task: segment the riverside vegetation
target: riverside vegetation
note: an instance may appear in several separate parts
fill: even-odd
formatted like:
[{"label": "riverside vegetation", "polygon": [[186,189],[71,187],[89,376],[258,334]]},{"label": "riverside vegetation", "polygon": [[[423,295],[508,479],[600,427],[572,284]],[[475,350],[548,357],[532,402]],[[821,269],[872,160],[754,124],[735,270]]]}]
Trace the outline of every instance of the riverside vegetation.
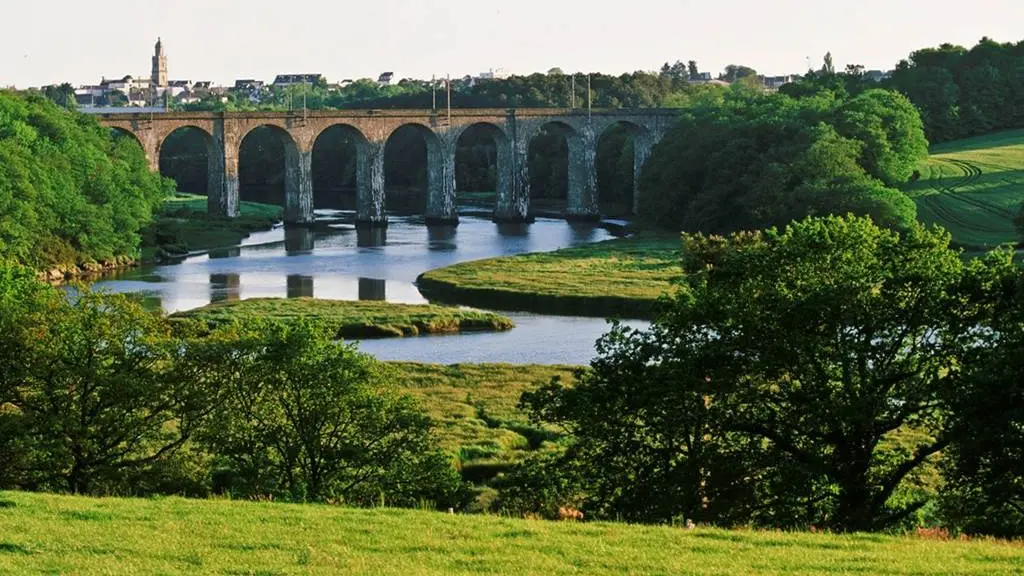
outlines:
[{"label": "riverside vegetation", "polygon": [[675,235],[648,233],[636,237],[614,240],[545,253],[528,254],[469,262],[426,272],[417,279],[418,286],[430,298],[493,308],[523,310],[545,313],[587,315],[626,318],[653,318],[660,298],[669,292],[683,273],[679,263],[679,238]]},{"label": "riverside vegetation", "polygon": [[73,275],[80,268],[93,268],[119,264],[138,256],[139,232],[151,221],[153,211],[173,189],[173,182],[151,172],[142,149],[129,137],[113,137],[90,116],[69,113],[40,95],[0,90],[0,256],[17,260],[38,270],[58,269]]},{"label": "riverside vegetation", "polygon": [[[599,342],[596,359],[569,382],[556,370],[547,386],[520,388],[530,421],[509,411],[512,392],[461,385],[489,367],[432,369],[437,376],[417,381],[418,365],[401,365],[397,371],[332,340],[335,329],[306,321],[239,320],[212,329],[204,322],[170,321],[123,297],[84,293],[72,302],[17,267],[6,267],[0,344],[5,362],[0,388],[7,410],[1,413],[3,486],[91,493],[212,493],[351,503],[431,504],[548,516],[564,505],[587,510],[588,517],[661,523],[687,519],[720,526],[820,527],[838,531],[884,531],[938,523],[971,533],[1019,536],[1024,520],[1019,511],[1022,452],[1020,354],[1024,280],[1006,252],[966,262],[948,247],[949,235],[915,225],[901,234],[880,228],[863,217],[801,220],[780,232],[739,233],[728,238],[685,236],[680,286],[650,330],[615,329]],[[489,483],[498,493],[481,494],[463,483],[466,479]],[[430,432],[439,419],[444,435]]]},{"label": "riverside vegetation", "polygon": [[189,318],[199,320],[213,327],[238,320],[263,319],[286,322],[306,318],[316,318],[339,338],[349,340],[479,331],[499,331],[512,329],[514,325],[510,319],[495,313],[468,309],[433,305],[410,305],[365,301],[341,301],[307,298],[277,299],[273,297],[218,303],[176,314],[174,318]]},{"label": "riverside vegetation", "polygon": [[246,201],[240,202],[238,216],[230,219],[209,216],[207,212],[207,197],[184,193],[176,193],[161,204],[152,222],[142,231],[142,255],[144,261],[159,261],[178,258],[213,249],[236,246],[251,233],[268,229],[281,220],[283,213],[282,207]]}]

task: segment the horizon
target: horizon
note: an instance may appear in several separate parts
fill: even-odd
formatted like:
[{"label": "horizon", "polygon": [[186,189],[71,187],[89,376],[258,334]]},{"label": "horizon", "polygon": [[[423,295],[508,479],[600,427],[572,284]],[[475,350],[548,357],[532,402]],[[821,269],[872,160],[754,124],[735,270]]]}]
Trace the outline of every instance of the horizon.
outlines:
[{"label": "horizon", "polygon": [[[727,0],[710,5],[690,1],[636,0],[631,10],[579,10],[569,6],[525,0],[511,7],[492,2],[397,0],[380,5],[349,8],[317,0],[282,19],[281,13],[232,0],[209,6],[197,0],[183,0],[174,6],[131,0],[112,12],[62,0],[46,5],[21,5],[9,10],[20,25],[0,37],[0,86],[35,87],[66,82],[76,86],[97,84],[101,78],[148,77],[155,42],[160,36],[169,60],[169,78],[232,85],[237,78],[271,81],[277,74],[321,74],[330,81],[376,79],[381,72],[394,72],[397,78],[462,77],[500,69],[511,75],[542,73],[557,67],[567,72],[617,74],[657,70],[666,62],[696,60],[701,70],[717,75],[729,64],[750,66],[766,76],[800,74],[820,67],[825,52],[832,52],[838,70],[852,63],[887,72],[915,50],[947,43],[971,47],[985,36],[1004,43],[1024,40],[1024,4],[1009,0],[978,0],[969,12],[948,19],[937,11],[923,14],[918,0],[864,0],[855,13],[838,15],[808,0],[781,0],[770,6]],[[739,22],[728,19],[738,12],[747,16]],[[369,55],[352,61],[349,54]],[[351,21],[372,23],[352,27]]]}]

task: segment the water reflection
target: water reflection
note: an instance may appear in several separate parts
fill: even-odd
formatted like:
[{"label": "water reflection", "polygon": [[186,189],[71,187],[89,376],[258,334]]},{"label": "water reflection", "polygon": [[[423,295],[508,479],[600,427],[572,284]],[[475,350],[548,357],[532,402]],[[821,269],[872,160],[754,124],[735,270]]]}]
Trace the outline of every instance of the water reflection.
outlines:
[{"label": "water reflection", "polygon": [[386,281],[382,279],[361,278],[358,281],[358,299],[361,301],[382,301],[386,300]]},{"label": "water reflection", "polygon": [[381,247],[386,245],[387,241],[387,229],[383,227],[357,227],[357,247]]},{"label": "water reflection", "polygon": [[310,276],[298,275],[290,275],[286,277],[287,298],[310,298],[314,297],[314,278]]},{"label": "water reflection", "polygon": [[209,252],[209,259],[224,259],[237,257],[241,255],[241,247],[233,247],[231,248],[213,250]]},{"label": "water reflection", "polygon": [[432,251],[453,251],[457,249],[456,238],[457,226],[453,225],[431,225],[427,227],[429,248],[428,249]]},{"label": "water reflection", "polygon": [[520,223],[516,222],[499,222],[496,226],[499,235],[503,237],[523,237],[528,236],[531,224],[527,222]]},{"label": "water reflection", "polygon": [[[178,264],[133,269],[95,283],[96,289],[127,293],[147,293],[169,313],[197,308],[210,303],[249,298],[314,297],[339,300],[369,300],[411,304],[426,303],[414,281],[424,271],[467,261],[528,252],[546,251],[611,237],[602,227],[539,217],[533,224],[496,224],[487,216],[464,216],[457,229],[450,226],[424,226],[422,217],[392,216],[387,229],[351,227],[351,214],[335,214],[337,229],[279,228],[251,235],[241,247],[186,259]],[[517,328],[506,333],[397,340],[367,343],[367,350],[388,358],[425,359],[445,363],[463,361],[523,361],[585,363],[593,353],[593,340],[607,329],[602,319],[567,319],[543,316],[516,317]]]},{"label": "water reflection", "polygon": [[595,241],[599,232],[604,232],[604,230],[596,226],[594,222],[580,221],[570,221],[568,223],[573,235],[574,242],[579,243],[590,243]]},{"label": "water reflection", "polygon": [[240,275],[235,273],[227,274],[210,274],[209,279],[210,301],[212,303],[240,300],[241,295],[241,282]]},{"label": "water reflection", "polygon": [[312,229],[308,227],[286,227],[285,232],[285,250],[288,255],[306,254],[311,253],[314,249],[315,243],[314,241],[315,235]]}]

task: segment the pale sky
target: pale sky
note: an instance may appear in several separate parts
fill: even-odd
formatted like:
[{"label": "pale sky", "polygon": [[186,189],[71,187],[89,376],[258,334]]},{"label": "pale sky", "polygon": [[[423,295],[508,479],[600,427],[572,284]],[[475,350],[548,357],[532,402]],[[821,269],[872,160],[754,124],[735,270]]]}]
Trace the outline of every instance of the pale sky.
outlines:
[{"label": "pale sky", "polygon": [[0,86],[36,86],[67,81],[75,85],[99,83],[100,77],[149,76],[153,44],[161,36],[169,59],[169,78],[229,84],[240,77],[270,80],[278,73],[323,73],[330,81],[375,76],[389,70],[399,77],[462,76],[499,68],[521,75],[559,67],[564,70],[615,73],[657,69],[666,61],[697,59],[701,70],[717,73],[729,63],[744,64],[770,75],[804,72],[808,59],[818,68],[825,51],[831,51],[838,69],[850,62],[887,71],[913,50],[946,42],[970,46],[985,35],[1001,42],[1024,40],[1024,0],[847,0],[842,2],[813,0],[571,0],[360,0],[353,7],[343,0],[119,0],[115,2],[71,0],[0,0]]}]

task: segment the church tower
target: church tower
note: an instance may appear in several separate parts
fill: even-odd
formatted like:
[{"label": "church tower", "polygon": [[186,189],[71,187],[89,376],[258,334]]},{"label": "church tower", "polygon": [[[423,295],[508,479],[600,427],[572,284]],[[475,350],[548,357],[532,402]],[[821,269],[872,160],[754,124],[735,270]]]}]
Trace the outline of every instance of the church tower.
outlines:
[{"label": "church tower", "polygon": [[164,88],[168,87],[167,57],[164,52],[161,40],[159,37],[155,47],[155,53],[152,59],[152,68],[151,85],[153,89]]}]

